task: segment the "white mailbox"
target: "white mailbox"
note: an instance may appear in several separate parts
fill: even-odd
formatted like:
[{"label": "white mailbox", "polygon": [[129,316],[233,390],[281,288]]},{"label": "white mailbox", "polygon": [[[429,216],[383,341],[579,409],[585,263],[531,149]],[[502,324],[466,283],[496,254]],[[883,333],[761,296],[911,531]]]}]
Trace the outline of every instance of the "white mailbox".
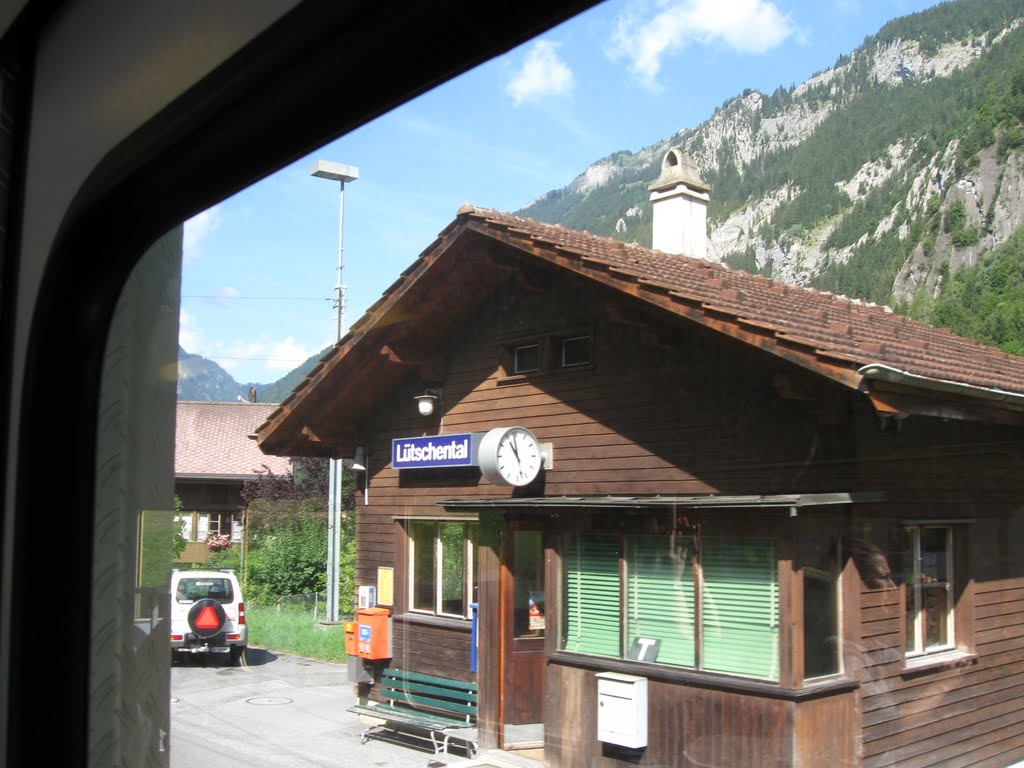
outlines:
[{"label": "white mailbox", "polygon": [[611,672],[596,673],[598,692],[598,739],[603,742],[631,748],[647,747],[648,722],[647,711],[647,678]]}]

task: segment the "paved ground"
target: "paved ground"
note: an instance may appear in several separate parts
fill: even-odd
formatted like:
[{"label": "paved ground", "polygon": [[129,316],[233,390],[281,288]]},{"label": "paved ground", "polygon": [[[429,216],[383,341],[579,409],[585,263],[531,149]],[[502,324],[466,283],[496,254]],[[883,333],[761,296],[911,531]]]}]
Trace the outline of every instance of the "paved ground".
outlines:
[{"label": "paved ground", "polygon": [[459,763],[465,768],[477,761],[467,761],[456,756],[435,758],[428,744],[409,739],[405,744],[373,739],[360,745],[361,725],[357,716],[345,711],[356,701],[352,685],[346,681],[346,667],[250,648],[247,667],[223,667],[217,658],[204,666],[196,659],[172,666],[171,737],[170,768],[222,768],[238,765],[260,768],[424,768]]}]

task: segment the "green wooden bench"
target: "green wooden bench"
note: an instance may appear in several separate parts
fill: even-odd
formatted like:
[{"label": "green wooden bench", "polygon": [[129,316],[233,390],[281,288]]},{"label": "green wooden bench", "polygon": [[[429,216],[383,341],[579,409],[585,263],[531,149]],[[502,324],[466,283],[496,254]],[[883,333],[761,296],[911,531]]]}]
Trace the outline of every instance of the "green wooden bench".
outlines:
[{"label": "green wooden bench", "polygon": [[383,724],[373,725],[363,730],[362,743],[366,742],[370,733],[378,728],[397,731],[408,729],[418,736],[420,732],[427,732],[436,754],[447,754],[450,739],[455,738],[465,743],[470,757],[475,753],[477,746],[476,718],[477,712],[477,684],[387,667],[383,672],[378,686],[380,695],[387,703],[352,706],[347,711],[383,720]]}]

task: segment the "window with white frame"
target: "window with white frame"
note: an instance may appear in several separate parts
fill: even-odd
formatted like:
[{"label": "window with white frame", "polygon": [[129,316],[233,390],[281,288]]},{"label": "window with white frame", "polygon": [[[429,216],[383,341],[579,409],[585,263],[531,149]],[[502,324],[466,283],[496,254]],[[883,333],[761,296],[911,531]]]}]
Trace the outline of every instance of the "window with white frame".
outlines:
[{"label": "window with white frame", "polygon": [[953,584],[953,528],[947,525],[909,525],[904,528],[906,598],[906,639],[905,650],[908,656],[951,650],[955,647],[953,607],[954,603]]},{"label": "window with white frame", "polygon": [[415,612],[468,619],[475,581],[473,555],[476,536],[476,524],[472,522],[433,520],[416,520],[408,523],[409,545],[409,608]]}]

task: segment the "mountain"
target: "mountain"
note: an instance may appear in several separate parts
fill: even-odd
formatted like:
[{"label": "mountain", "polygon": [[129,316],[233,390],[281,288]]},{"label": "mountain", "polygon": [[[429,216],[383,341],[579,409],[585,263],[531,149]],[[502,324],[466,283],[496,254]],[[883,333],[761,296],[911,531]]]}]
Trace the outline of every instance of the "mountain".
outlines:
[{"label": "mountain", "polygon": [[677,132],[637,152],[619,151],[593,164],[567,186],[544,195],[520,210],[521,215],[650,246],[651,222],[648,186],[657,177],[666,148],[679,145],[694,156],[711,188],[708,258],[740,269],[884,304],[933,322],[936,303],[961,268],[978,269],[989,253],[1007,243],[1024,219],[1024,0],[955,0],[890,22],[855,50],[799,85],[765,94],[750,89],[728,100],[702,125]]},{"label": "mountain", "polygon": [[178,363],[177,399],[192,401],[234,401],[238,397],[245,398],[248,388],[237,382],[218,364],[206,358],[187,352],[179,346]]},{"label": "mountain", "polygon": [[217,363],[201,356],[189,353],[179,346],[178,355],[178,371],[177,400],[228,402],[247,398],[251,386],[256,386],[256,398],[258,402],[281,402],[328,351],[328,347],[312,356],[283,377],[272,383],[263,385],[255,383],[240,384]]}]

